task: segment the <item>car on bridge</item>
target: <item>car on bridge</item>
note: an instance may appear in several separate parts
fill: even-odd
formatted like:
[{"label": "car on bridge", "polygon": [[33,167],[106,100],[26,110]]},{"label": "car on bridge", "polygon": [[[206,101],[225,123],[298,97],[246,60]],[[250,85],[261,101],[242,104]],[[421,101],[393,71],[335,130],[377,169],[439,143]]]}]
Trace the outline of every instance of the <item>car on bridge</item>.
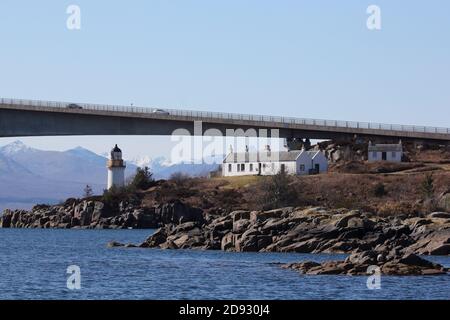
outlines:
[{"label": "car on bridge", "polygon": [[66,108],[71,109],[83,109],[80,105],[73,103],[69,104],[66,106]]},{"label": "car on bridge", "polygon": [[155,109],[151,112],[155,114],[169,115],[171,114],[167,111],[162,109]]}]

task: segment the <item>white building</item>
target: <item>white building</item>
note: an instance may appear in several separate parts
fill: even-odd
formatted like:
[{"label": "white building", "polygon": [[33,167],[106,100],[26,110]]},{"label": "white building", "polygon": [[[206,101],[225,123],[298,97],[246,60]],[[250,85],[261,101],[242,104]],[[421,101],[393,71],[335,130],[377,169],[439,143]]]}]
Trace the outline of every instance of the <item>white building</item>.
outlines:
[{"label": "white building", "polygon": [[306,175],[316,173],[328,172],[328,161],[322,151],[307,151],[303,150],[291,151],[271,152],[270,149],[265,151],[252,153],[247,152],[241,153],[236,153],[230,152],[224,160],[222,167],[222,176],[229,176],[262,175],[274,175],[282,171],[294,175]]},{"label": "white building", "polygon": [[110,154],[110,158],[107,163],[108,173],[107,189],[109,190],[114,186],[119,188],[125,186],[125,168],[126,166],[122,158],[122,151],[118,148],[117,143],[113,149],[112,149]]},{"label": "white building", "polygon": [[373,144],[369,141],[368,152],[368,161],[371,162],[383,161],[394,162],[401,162],[403,155],[403,148],[401,140],[398,144]]}]

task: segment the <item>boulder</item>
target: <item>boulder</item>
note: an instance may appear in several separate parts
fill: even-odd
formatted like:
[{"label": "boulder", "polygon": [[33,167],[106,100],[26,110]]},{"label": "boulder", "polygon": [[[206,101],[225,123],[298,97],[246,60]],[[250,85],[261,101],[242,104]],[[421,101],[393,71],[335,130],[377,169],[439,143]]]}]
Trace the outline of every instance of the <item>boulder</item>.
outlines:
[{"label": "boulder", "polygon": [[258,251],[258,243],[257,236],[255,235],[249,235],[249,236],[238,238],[235,244],[236,251],[241,252],[254,252]]},{"label": "boulder", "polygon": [[5,210],[0,218],[0,228],[10,228],[11,226],[12,215],[10,210]]},{"label": "boulder", "polygon": [[166,242],[168,234],[168,228],[166,227],[162,227],[154,232],[146,241],[139,246],[144,247],[157,247]]},{"label": "boulder", "polygon": [[438,201],[438,205],[441,210],[443,210],[447,212],[450,212],[450,191],[449,193],[445,193],[440,196]]},{"label": "boulder", "polygon": [[238,210],[239,211],[234,211],[230,214],[232,218],[233,222],[233,223],[238,221],[242,219],[246,219],[246,220],[250,219],[250,211]]},{"label": "boulder", "polygon": [[379,255],[374,259],[376,252],[371,251],[369,252],[356,252],[351,255],[344,261],[327,261],[320,264],[313,262],[298,263],[284,265],[283,268],[293,269],[305,274],[318,275],[334,275],[338,274],[357,275],[368,276],[368,267],[372,265],[378,265],[382,274],[391,275],[436,275],[445,274],[448,270],[442,266],[425,260],[413,254],[409,254],[399,258],[386,261],[385,258]]},{"label": "boulder", "polygon": [[233,251],[235,247],[235,238],[232,232],[228,233],[222,238],[221,243],[221,250],[224,251]]},{"label": "boulder", "polygon": [[450,250],[449,246],[450,242],[450,229],[445,229],[432,232],[430,232],[410,245],[407,249],[409,252],[413,252],[417,254],[430,255],[450,255]]},{"label": "boulder", "polygon": [[179,225],[174,229],[173,233],[180,233],[188,231],[193,229],[198,226],[198,223],[193,221],[189,221]]},{"label": "boulder", "polygon": [[114,241],[112,241],[108,243],[107,246],[108,247],[110,248],[115,247],[124,247],[125,245],[121,243]]},{"label": "boulder", "polygon": [[279,232],[288,230],[296,224],[295,222],[288,218],[281,219],[279,218],[273,218],[266,220],[266,221],[262,228],[262,232],[265,233],[268,231],[272,231]]},{"label": "boulder", "polygon": [[273,218],[281,218],[281,217],[283,213],[283,209],[274,209],[276,210],[264,211],[252,211],[250,214],[250,221],[253,222],[262,222],[268,219]]},{"label": "boulder", "polygon": [[176,200],[170,203],[163,204],[155,208],[155,213],[160,215],[162,222],[166,224],[171,223],[179,224],[190,221],[203,222],[204,220],[203,215],[201,209],[191,207],[185,204],[178,200]]},{"label": "boulder", "polygon": [[292,236],[288,236],[286,235],[277,239],[276,242],[274,242],[266,247],[265,250],[265,251],[270,252],[286,252],[289,251],[284,248],[288,246],[289,246],[292,244],[293,244],[294,239]]},{"label": "boulder", "polygon": [[233,227],[233,221],[230,216],[226,216],[226,217],[219,218],[212,221],[210,226],[212,230],[219,231],[227,231],[232,229]]},{"label": "boulder", "polygon": [[411,253],[407,254],[406,254],[401,258],[399,259],[399,263],[405,264],[406,265],[423,267],[428,268],[432,268],[436,265],[431,262],[421,258],[415,254]]},{"label": "boulder", "polygon": [[413,232],[416,232],[419,227],[431,224],[434,223],[429,219],[421,218],[417,218],[411,225],[411,230],[412,228]]},{"label": "boulder", "polygon": [[[92,214],[88,211],[82,211],[79,213],[79,217],[80,225],[83,226],[87,226],[91,224],[92,220]],[[78,218],[77,216],[76,218]]]},{"label": "boulder", "polygon": [[450,213],[444,212],[434,212],[428,215],[430,216],[428,217],[433,218],[450,219]]},{"label": "boulder", "polygon": [[352,253],[349,257],[345,258],[345,262],[354,264],[355,265],[369,265],[376,264],[377,262],[378,254],[376,251],[372,250],[369,250],[365,251]]},{"label": "boulder", "polygon": [[[340,218],[335,222],[334,226],[338,228],[344,228],[348,226],[348,223],[350,219],[355,218],[360,218],[361,214],[359,211],[355,210],[353,211],[351,211]],[[358,220],[354,220],[356,224],[356,222]]]},{"label": "boulder", "polygon": [[184,234],[180,236],[173,240],[173,242],[177,247],[178,248],[182,248],[189,239],[189,235],[188,234]]},{"label": "boulder", "polygon": [[316,249],[321,241],[321,240],[314,238],[311,239],[299,242],[295,242],[290,245],[285,246],[281,248],[281,252],[289,252],[306,253],[310,253]]},{"label": "boulder", "polygon": [[233,233],[237,234],[241,234],[245,232],[250,224],[250,221],[247,219],[240,219],[233,223],[232,230]]},{"label": "boulder", "polygon": [[95,221],[100,220],[100,219],[108,216],[107,212],[105,209],[105,204],[99,201],[95,201],[93,204],[92,215],[92,220]]}]

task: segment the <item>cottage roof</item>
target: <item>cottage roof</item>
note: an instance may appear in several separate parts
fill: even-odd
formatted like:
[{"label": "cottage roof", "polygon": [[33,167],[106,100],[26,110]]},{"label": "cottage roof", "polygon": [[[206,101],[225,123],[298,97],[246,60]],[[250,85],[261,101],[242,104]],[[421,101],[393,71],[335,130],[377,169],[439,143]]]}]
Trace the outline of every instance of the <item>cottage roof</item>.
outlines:
[{"label": "cottage roof", "polygon": [[368,150],[370,152],[397,152],[397,151],[401,152],[403,149],[402,144],[377,144],[375,145],[369,145]]},{"label": "cottage roof", "polygon": [[280,162],[295,161],[302,152],[308,153],[312,152],[314,154],[310,154],[311,157],[319,151],[308,151],[296,150],[294,151],[285,151],[273,152],[263,151],[251,153],[245,153],[247,152],[239,153],[229,153],[225,159],[224,158],[224,163],[249,162]]},{"label": "cottage roof", "polygon": [[305,151],[313,160],[318,154],[322,153],[318,150],[313,150],[309,151]]}]

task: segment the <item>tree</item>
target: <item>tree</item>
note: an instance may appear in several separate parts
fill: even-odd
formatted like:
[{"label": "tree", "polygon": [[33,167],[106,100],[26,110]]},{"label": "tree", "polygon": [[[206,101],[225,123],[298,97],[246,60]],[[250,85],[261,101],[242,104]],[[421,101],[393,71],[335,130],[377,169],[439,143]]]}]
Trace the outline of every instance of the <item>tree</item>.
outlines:
[{"label": "tree", "polygon": [[291,179],[285,171],[281,171],[277,174],[269,177],[263,182],[262,188],[263,192],[261,201],[264,209],[270,209],[293,205],[297,198],[297,193],[290,185]]},{"label": "tree", "polygon": [[425,176],[425,177],[421,184],[421,190],[423,195],[425,199],[429,199],[433,198],[435,189],[434,186],[434,181],[433,174],[431,173],[427,173]]},{"label": "tree", "polygon": [[90,185],[86,185],[86,186],[83,191],[84,193],[84,198],[88,198],[93,196],[93,190],[91,186]]},{"label": "tree", "polygon": [[137,189],[145,190],[149,188],[154,185],[153,173],[150,170],[147,166],[143,168],[137,168],[136,173],[131,183],[131,185]]}]

